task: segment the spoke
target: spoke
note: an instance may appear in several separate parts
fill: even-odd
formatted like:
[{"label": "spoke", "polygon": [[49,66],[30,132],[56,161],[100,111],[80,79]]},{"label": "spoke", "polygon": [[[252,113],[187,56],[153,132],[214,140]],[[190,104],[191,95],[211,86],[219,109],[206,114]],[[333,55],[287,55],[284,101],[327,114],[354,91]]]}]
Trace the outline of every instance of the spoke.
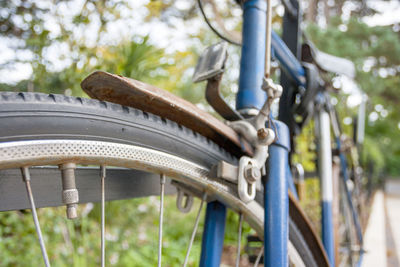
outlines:
[{"label": "spoke", "polygon": [[21,170],[22,176],[25,183],[27,192],[31,207],[32,213],[32,215],[34,222],[40,245],[42,253],[42,254],[45,264],[46,267],[49,267],[50,265],[43,238],[42,235],[40,226],[36,211],[36,208],[31,188],[30,181],[31,180],[30,175],[29,168],[24,166]]},{"label": "spoke", "polygon": [[161,267],[162,249],[162,245],[163,225],[163,211],[165,187],[165,183],[166,179],[164,174],[161,174],[160,177],[160,205],[159,224],[159,231],[158,250],[158,267]]},{"label": "spoke", "polygon": [[101,170],[101,174],[100,172],[101,178],[101,267],[105,267],[105,182],[106,172],[106,168],[103,164],[100,168]]},{"label": "spoke", "polygon": [[183,267],[186,267],[188,261],[191,248],[193,244],[194,240],[197,230],[203,205],[207,197],[207,193],[205,192],[203,195],[200,206],[198,212],[193,230],[190,241],[188,247],[184,262]]},{"label": "spoke", "polygon": [[264,246],[262,246],[258,255],[255,262],[254,267],[258,267],[260,261],[264,251]]},{"label": "spoke", "polygon": [[241,244],[242,232],[243,219],[243,215],[244,214],[240,213],[239,218],[238,235],[237,253],[236,263],[236,267],[239,267],[240,261]]}]

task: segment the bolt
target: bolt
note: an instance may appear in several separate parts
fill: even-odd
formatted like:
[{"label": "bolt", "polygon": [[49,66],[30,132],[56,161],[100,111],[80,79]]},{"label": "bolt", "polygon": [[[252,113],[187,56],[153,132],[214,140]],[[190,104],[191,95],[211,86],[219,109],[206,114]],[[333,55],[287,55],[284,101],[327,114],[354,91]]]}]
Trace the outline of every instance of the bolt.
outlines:
[{"label": "bolt", "polygon": [[257,135],[260,140],[263,140],[267,138],[269,134],[269,132],[264,128],[260,128],[259,130],[258,128]]},{"label": "bolt", "polygon": [[269,145],[274,141],[275,137],[275,133],[272,129],[268,128],[262,128],[257,131],[258,141],[259,139],[259,144],[262,145],[268,146]]},{"label": "bolt", "polygon": [[244,171],[244,175],[246,179],[249,183],[253,183],[257,181],[257,180],[261,178],[261,172],[259,168],[255,167],[251,166],[253,165],[249,165],[245,167]]}]

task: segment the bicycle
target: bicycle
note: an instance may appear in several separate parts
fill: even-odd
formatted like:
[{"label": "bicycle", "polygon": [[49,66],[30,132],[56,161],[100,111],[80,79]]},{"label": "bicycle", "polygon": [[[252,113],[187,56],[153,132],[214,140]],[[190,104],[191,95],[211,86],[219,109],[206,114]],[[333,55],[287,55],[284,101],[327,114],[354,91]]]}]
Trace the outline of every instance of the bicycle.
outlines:
[{"label": "bicycle", "polygon": [[[1,93],[0,118],[2,127],[0,149],[1,210],[31,209],[46,266],[50,266],[35,209],[39,207],[67,205],[67,218],[77,218],[77,203],[101,202],[101,265],[105,266],[105,200],[160,195],[159,237],[158,244],[158,266],[161,266],[164,194],[177,192],[177,206],[183,212],[189,211],[194,196],[201,201],[183,263],[185,267],[196,234],[203,205],[207,201],[200,266],[220,266],[227,206],[239,215],[237,265],[239,265],[243,221],[247,222],[264,242],[255,260],[256,267],[264,254],[265,266],[287,266],[289,262],[296,266],[334,266],[331,206],[332,196],[332,182],[329,117],[326,107],[326,96],[321,93],[322,88],[316,68],[315,56],[310,55],[312,63],[300,64],[298,55],[300,9],[297,1],[284,1],[286,7],[283,40],[270,29],[271,8],[262,0],[243,1],[243,33],[241,66],[238,97],[236,110],[231,109],[220,96],[218,90],[226,56],[226,47],[223,43],[208,49],[199,62],[195,75],[196,81],[207,80],[206,98],[221,116],[229,122],[230,127],[191,104],[155,87],[130,79],[102,72],[92,73],[81,85],[88,95],[99,100],[30,93]],[[313,105],[316,101],[320,106],[317,113],[320,123],[323,200],[323,245],[297,202],[291,174],[289,169],[290,148],[296,129],[300,129],[314,113]],[[280,88],[264,77],[271,54],[269,41],[284,72],[280,80],[284,88],[280,103],[279,121],[272,120],[269,113],[271,103],[267,99],[279,98]],[[245,118],[255,115],[257,128],[250,129]],[[25,182],[28,198],[18,198],[24,186]],[[301,113],[303,119],[302,123],[295,122],[293,116]],[[296,93],[302,100],[292,107]],[[52,188],[62,188],[62,200],[59,193]],[[61,172],[61,181],[52,177]],[[268,164],[263,166],[269,152]],[[341,61],[347,67],[349,62]],[[263,109],[267,114],[258,113]],[[95,165],[100,168],[87,167]]]}]

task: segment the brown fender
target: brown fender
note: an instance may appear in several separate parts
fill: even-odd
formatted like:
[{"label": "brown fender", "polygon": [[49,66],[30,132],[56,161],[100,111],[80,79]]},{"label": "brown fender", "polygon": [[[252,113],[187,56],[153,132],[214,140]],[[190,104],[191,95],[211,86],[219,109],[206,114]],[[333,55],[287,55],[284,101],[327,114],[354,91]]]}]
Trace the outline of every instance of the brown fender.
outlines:
[{"label": "brown fender", "polygon": [[321,241],[313,227],[311,223],[302,209],[299,204],[295,197],[289,191],[289,213],[291,218],[295,223],[297,227],[302,234],[305,241],[308,245],[313,254],[315,261],[316,259],[317,266],[322,267],[324,266],[329,267],[329,261],[326,253],[324,249]]},{"label": "brown fender", "polygon": [[[169,92],[136,80],[100,71],[96,71],[87,77],[81,84],[82,89],[91,97],[102,101],[106,101],[143,110],[176,122],[186,127],[195,131],[212,140],[225,149],[238,157],[244,154],[252,155],[252,149],[249,143],[239,137],[232,129],[222,122],[208,113],[201,110],[193,104],[178,97]],[[329,266],[327,257],[321,242],[295,198],[289,193],[289,212],[292,219],[302,234],[305,240],[312,252],[318,266]]]},{"label": "brown fender", "polygon": [[132,79],[112,74],[106,72],[96,71],[87,77],[81,84],[82,89],[91,97],[102,101],[106,101],[140,109],[176,122],[188,128],[193,130],[210,139],[234,155],[239,156],[244,153],[248,154],[252,154],[252,147],[244,140],[240,139],[236,132],[219,120],[210,114],[201,110],[193,104],[174,95],[167,91],[145,83]]}]

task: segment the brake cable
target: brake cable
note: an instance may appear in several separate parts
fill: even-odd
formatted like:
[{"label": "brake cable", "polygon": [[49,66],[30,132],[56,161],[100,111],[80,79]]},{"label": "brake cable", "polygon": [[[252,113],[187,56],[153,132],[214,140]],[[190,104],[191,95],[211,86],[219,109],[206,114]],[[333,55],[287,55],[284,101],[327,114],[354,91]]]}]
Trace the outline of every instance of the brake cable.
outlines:
[{"label": "brake cable", "polygon": [[212,25],[206,15],[201,0],[197,0],[200,10],[204,19],[207,24],[216,35],[227,42],[237,46],[240,46],[243,45],[239,42],[233,40],[227,37],[226,37],[222,34],[213,26]]}]

